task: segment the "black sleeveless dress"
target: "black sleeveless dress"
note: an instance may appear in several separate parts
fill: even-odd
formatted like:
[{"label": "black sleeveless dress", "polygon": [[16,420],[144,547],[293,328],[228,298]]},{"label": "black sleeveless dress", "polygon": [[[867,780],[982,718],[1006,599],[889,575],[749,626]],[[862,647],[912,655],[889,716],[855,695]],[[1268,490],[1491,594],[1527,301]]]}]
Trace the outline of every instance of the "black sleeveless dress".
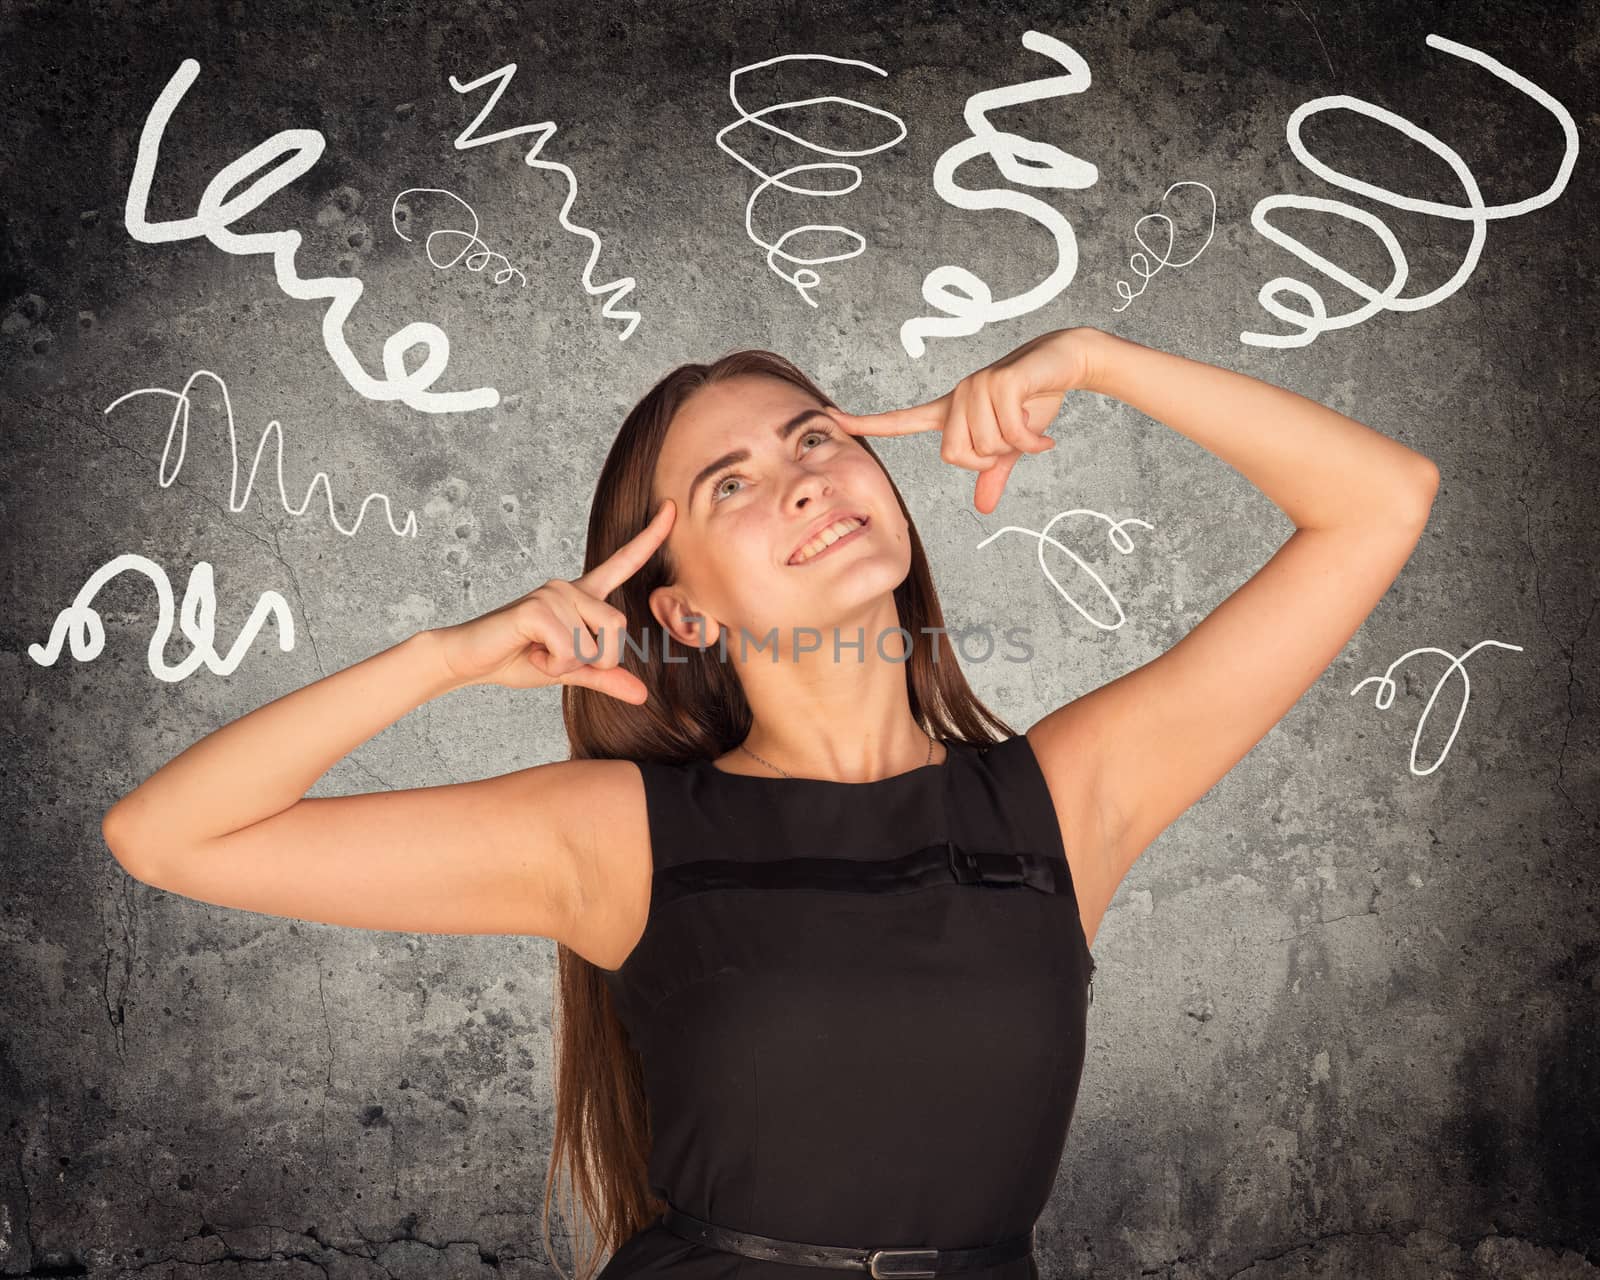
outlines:
[{"label": "black sleeveless dress", "polygon": [[[654,868],[648,920],[638,944],[617,970],[601,970],[642,1066],[652,1134],[649,1184],[676,1208],[717,1225],[792,1241],[863,1248],[972,1248],[1029,1232],[1048,1203],[1081,1081],[1092,965],[1050,791],[1025,733],[987,748],[949,741],[945,761],[866,783],[730,774],[706,759],[678,765],[641,760]],[[656,1222],[622,1242],[596,1280],[670,1276],[677,1280],[809,1280],[867,1274],[760,1260],[694,1243]],[[962,1280],[1038,1280],[1036,1257],[958,1273]]]}]

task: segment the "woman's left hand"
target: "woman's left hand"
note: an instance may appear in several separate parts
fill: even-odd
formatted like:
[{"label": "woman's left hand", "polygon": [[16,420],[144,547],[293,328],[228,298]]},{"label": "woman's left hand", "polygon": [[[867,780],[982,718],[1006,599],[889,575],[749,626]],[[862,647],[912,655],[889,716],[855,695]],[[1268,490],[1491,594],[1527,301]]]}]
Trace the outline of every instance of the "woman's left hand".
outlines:
[{"label": "woman's left hand", "polygon": [[973,500],[980,513],[994,512],[1013,466],[1024,453],[1042,453],[1055,447],[1056,441],[1046,436],[1067,392],[1087,387],[1091,374],[1091,343],[1099,332],[1085,325],[1050,332],[1035,338],[995,362],[968,375],[946,394],[919,406],[858,416],[838,410],[826,410],[851,435],[902,435],[937,429],[942,432],[941,457],[946,462],[979,472]]}]

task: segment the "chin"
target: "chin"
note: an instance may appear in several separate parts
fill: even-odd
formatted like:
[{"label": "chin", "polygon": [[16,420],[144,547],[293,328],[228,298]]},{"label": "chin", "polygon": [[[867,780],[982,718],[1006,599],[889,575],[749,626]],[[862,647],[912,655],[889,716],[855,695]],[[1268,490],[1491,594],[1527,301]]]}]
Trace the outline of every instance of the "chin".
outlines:
[{"label": "chin", "polygon": [[802,624],[824,627],[855,614],[886,596],[890,596],[909,574],[909,555],[902,564],[899,557],[881,555],[863,556],[847,571],[827,579],[817,578],[813,584],[803,584],[802,598],[805,602],[803,612],[813,619],[821,617],[829,621]]}]

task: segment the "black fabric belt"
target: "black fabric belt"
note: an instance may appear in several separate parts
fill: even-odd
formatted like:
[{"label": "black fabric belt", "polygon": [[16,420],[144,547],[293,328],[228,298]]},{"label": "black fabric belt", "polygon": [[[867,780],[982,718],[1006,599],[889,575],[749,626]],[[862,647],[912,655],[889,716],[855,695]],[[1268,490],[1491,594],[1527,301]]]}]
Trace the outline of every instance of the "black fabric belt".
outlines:
[{"label": "black fabric belt", "polygon": [[873,1278],[928,1277],[992,1266],[1029,1256],[1033,1249],[1033,1231],[984,1247],[961,1249],[858,1248],[793,1242],[720,1227],[668,1206],[661,1223],[680,1237],[710,1247],[758,1259],[794,1265],[867,1271]]},{"label": "black fabric belt", "polygon": [[837,890],[862,893],[900,893],[942,883],[1030,888],[1041,892],[1071,894],[1073,890],[1069,865],[1063,856],[1035,851],[989,851],[968,849],[950,839],[889,859],[860,859],[844,857],[796,857],[761,863],[734,859],[706,859],[657,868],[652,900],[660,904],[699,892],[730,889],[772,889]]}]

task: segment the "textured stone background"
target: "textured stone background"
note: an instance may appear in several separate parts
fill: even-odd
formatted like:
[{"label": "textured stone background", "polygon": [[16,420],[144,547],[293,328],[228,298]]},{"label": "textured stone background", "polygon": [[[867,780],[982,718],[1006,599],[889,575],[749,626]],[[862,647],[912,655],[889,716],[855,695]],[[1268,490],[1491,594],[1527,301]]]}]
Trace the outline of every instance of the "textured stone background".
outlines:
[{"label": "textured stone background", "polygon": [[[1,297],[5,442],[5,885],[0,916],[0,1263],[8,1276],[235,1265],[303,1275],[547,1274],[538,1219],[548,1147],[551,944],[541,939],[374,934],[209,907],[131,881],[103,848],[98,823],[109,804],[185,746],[224,722],[426,627],[461,620],[579,568],[591,485],[623,412],[668,366],[749,344],[787,352],[858,412],[922,401],[1042,330],[1080,322],[1257,375],[1328,403],[1434,457],[1445,479],[1427,534],[1398,583],[1329,671],[1253,752],[1144,854],[1105,919],[1080,1110],[1040,1240],[1047,1277],[1577,1277],[1600,1271],[1600,964],[1596,912],[1595,246],[1596,9],[1475,3],[968,4],[882,5],[5,4]],[[1016,727],[1165,650],[1271,555],[1291,525],[1244,479],[1181,436],[1108,399],[1069,399],[1054,454],[1023,461],[993,518],[971,508],[972,474],[942,466],[928,437],[878,442],[916,513],[952,620],[1010,617],[1032,627],[1034,661],[967,664],[977,691]],[[1453,297],[1278,351],[1241,344],[1241,330],[1282,331],[1255,297],[1278,274],[1314,282],[1339,312],[1359,302],[1252,229],[1250,209],[1278,191],[1345,200],[1381,215],[1405,248],[1413,297],[1449,278],[1470,242],[1465,223],[1394,210],[1322,182],[1285,145],[1287,115],[1313,96],[1346,92],[1404,114],[1460,150],[1492,205],[1542,192],[1563,154],[1554,118],[1484,70],[1424,46],[1430,31],[1482,48],[1563,101],[1585,140],[1568,189],[1548,208],[1490,224],[1480,264]],[[202,67],[168,130],[151,216],[187,217],[214,171],[281,128],[316,128],[328,139],[321,161],[236,229],[301,231],[300,274],[358,274],[366,291],[347,330],[368,368],[400,325],[427,318],[450,333],[450,367],[435,390],[496,385],[499,408],[440,416],[362,398],[338,375],[320,341],[324,304],[286,298],[263,258],[133,240],[121,216],[143,119],[185,55]],[[952,209],[931,188],[968,93],[1060,73],[1020,42],[1029,27],[1063,38],[1090,62],[1091,89],[1002,112],[1000,123],[1099,165],[1092,188],[1033,191],[1071,219],[1082,255],[1076,281],[1044,309],[906,357],[896,337],[930,268],[964,263],[1006,297],[1044,277],[1054,242],[1023,216]],[[861,187],[838,200],[770,194],[757,216],[769,237],[808,221],[854,227],[866,251],[820,268],[815,309],[768,269],[742,223],[755,178],[716,147],[732,68],[798,51],[867,59],[888,75],[808,67],[744,84],[747,106],[835,92],[896,112],[910,131],[898,146],[859,158]],[[565,756],[557,698],[475,689],[437,700],[380,734],[320,780],[315,795],[465,781]],[[268,623],[232,674],[157,680],[146,657],[160,602],[145,575],[119,575],[95,597],[107,640],[96,659],[30,657],[94,571],[126,552],[150,558],[180,595],[197,562],[215,566],[217,649],[226,653],[263,591],[285,596],[298,638],[287,654]],[[1151,522],[1125,557],[1090,535],[1076,542],[1129,611],[1121,629],[1093,628],[1044,579],[1026,538],[973,546],[1007,522],[1037,528],[1073,505]],[[634,276],[632,337],[579,283],[593,243],[559,226],[566,181],[522,162],[528,138],[457,152],[451,143],[485,100],[449,88],[514,60],[521,67],[484,131],[554,120],[543,158],[571,165],[579,184],[568,217],[601,237],[595,282]],[[1308,123],[1306,141],[1326,163],[1379,186],[1459,205],[1462,189],[1439,159],[1372,120],[1335,112]],[[433,267],[392,228],[389,202],[415,185],[458,191],[528,284]],[[1487,638],[1522,648],[1480,650],[1460,731],[1437,772],[1409,772],[1410,740],[1443,663],[1412,660],[1389,712],[1353,685],[1422,644],[1461,652]],[[1205,181],[1219,202],[1215,240],[1119,311],[1135,225],[1176,181]],[[1388,258],[1368,231],[1334,217],[1279,212],[1273,220],[1369,283],[1389,279]],[[216,388],[197,392],[186,461],[161,464],[173,403],[129,390],[182,385],[200,367],[225,378],[238,424],[237,490]],[[843,149],[889,138],[884,122],[845,110],[802,126]],[[1461,701],[1459,680],[1444,688],[1418,758],[1437,760]],[[744,130],[732,140],[772,167],[827,158]],[[257,440],[281,422],[285,503],[273,440],[246,497]],[[1099,618],[1108,610],[1058,556],[1053,568]],[[962,184],[1016,189],[977,161]],[[1204,218],[1187,217],[1179,257],[1203,241]],[[818,236],[791,249],[842,253],[850,242]]]}]

